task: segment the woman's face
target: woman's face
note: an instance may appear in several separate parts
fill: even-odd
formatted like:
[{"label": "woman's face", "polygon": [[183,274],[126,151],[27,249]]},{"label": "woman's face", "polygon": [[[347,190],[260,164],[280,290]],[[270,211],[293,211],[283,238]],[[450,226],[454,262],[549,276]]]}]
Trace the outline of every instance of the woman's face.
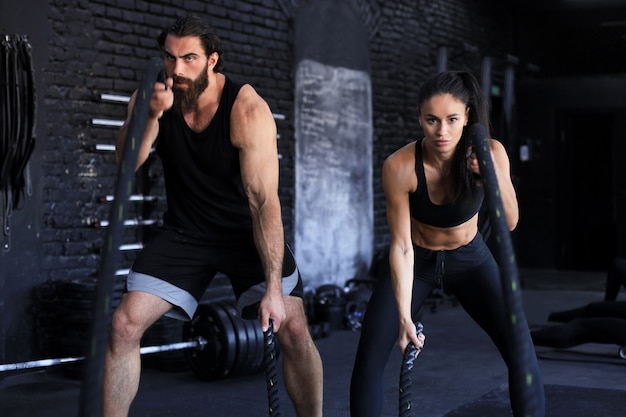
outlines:
[{"label": "woman's face", "polygon": [[461,101],[449,94],[438,94],[426,100],[421,104],[420,109],[419,122],[425,134],[425,142],[439,151],[444,152],[453,152],[460,140],[464,127],[468,122],[468,118],[469,108]]}]

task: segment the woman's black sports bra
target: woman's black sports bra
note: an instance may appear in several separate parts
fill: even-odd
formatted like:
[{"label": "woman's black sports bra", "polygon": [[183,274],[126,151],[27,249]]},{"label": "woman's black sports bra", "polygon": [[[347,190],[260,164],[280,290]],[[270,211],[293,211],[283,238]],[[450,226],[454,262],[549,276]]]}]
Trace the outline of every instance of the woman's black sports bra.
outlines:
[{"label": "woman's black sports bra", "polygon": [[441,228],[452,227],[459,225],[469,220],[479,211],[483,201],[484,195],[484,191],[482,187],[477,188],[470,199],[466,201],[455,201],[451,203],[438,205],[433,203],[429,197],[424,170],[422,148],[422,139],[415,142],[415,169],[418,180],[418,185],[416,191],[409,194],[410,214],[415,220],[428,225]]}]

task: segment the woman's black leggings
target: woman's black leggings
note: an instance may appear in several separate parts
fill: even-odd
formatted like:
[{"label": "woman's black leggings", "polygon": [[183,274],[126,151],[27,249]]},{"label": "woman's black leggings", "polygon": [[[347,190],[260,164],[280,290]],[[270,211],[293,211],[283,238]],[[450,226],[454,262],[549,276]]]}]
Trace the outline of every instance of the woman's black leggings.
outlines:
[{"label": "woman's black leggings", "polygon": [[[447,293],[455,295],[462,307],[492,339],[508,366],[510,361],[506,338],[506,313],[498,265],[478,233],[471,243],[454,250],[444,251],[433,251],[414,246],[415,256],[412,307],[414,317],[434,288],[441,287]],[[397,308],[389,276],[379,278],[369,301],[363,322],[352,375],[350,391],[351,417],[379,416],[382,410],[383,398],[383,373],[392,349],[398,339],[399,327]],[[512,378],[509,371],[509,390],[514,415],[519,416],[517,403],[522,400],[516,398],[514,393],[523,391],[515,386],[522,382]],[[523,342],[533,346],[529,332]],[[530,365],[536,371],[534,375],[539,375],[537,361]],[[544,403],[543,387],[540,382],[541,392],[537,393]]]}]

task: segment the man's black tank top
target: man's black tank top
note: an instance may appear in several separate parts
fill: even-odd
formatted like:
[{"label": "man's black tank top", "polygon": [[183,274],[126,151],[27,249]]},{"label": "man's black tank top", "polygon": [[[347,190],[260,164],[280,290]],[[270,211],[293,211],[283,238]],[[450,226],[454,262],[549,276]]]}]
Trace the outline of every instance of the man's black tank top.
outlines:
[{"label": "man's black tank top", "polygon": [[242,184],[238,149],[232,145],[230,134],[230,121],[232,106],[242,85],[227,77],[218,108],[208,127],[204,131],[196,133],[187,124],[181,114],[172,110],[165,112],[160,120],[156,151],[162,161],[167,199],[167,210],[164,216],[165,226],[180,229],[192,235],[203,235],[235,229],[240,230],[251,229],[252,223],[248,201]]},{"label": "man's black tank top", "polygon": [[420,222],[431,226],[444,228],[457,226],[472,218],[480,209],[484,196],[484,191],[482,187],[476,188],[472,194],[471,198],[466,201],[455,201],[451,203],[438,205],[431,202],[428,192],[424,170],[422,148],[422,139],[415,142],[415,169],[418,180],[418,185],[416,191],[409,194],[410,213],[413,218]]}]

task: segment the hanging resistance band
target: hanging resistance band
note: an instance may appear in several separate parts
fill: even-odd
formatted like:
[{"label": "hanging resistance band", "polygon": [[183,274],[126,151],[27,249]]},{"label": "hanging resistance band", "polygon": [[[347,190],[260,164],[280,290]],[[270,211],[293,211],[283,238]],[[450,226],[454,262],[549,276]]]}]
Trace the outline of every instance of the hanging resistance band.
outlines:
[{"label": "hanging resistance band", "polygon": [[0,55],[1,86],[0,107],[0,189],[3,195],[3,221],[2,225],[4,241],[3,247],[5,251],[10,250],[10,235],[11,231],[10,218],[13,211],[23,207],[23,193],[32,194],[32,188],[28,174],[27,164],[35,146],[35,97],[34,74],[30,44],[25,36],[2,35]]},{"label": "hanging resistance band", "polygon": [[534,347],[523,335],[528,332],[528,327],[522,307],[522,297],[515,255],[506,218],[485,129],[479,122],[470,127],[469,132],[473,151],[476,153],[480,166],[481,177],[485,188],[486,201],[491,222],[491,230],[494,240],[494,249],[498,263],[500,267],[504,298],[509,322],[507,328],[507,342],[512,353],[510,372],[514,381],[520,382],[514,385],[521,391],[516,393],[523,408],[521,416],[530,417],[540,417],[544,415],[541,379],[533,365],[536,361]]},{"label": "hanging resistance band", "polygon": [[120,258],[119,248],[122,242],[124,230],[124,223],[129,211],[129,200],[133,190],[135,181],[135,165],[147,121],[150,101],[158,73],[163,67],[162,58],[153,58],[148,63],[137,91],[135,104],[132,113],[124,146],[122,158],[118,168],[115,198],[111,208],[109,226],[102,250],[100,274],[96,291],[90,331],[90,337],[85,358],[79,408],[80,417],[95,417],[101,415],[101,393],[103,385],[103,372],[106,349],[108,343],[110,318],[112,313],[112,299],[115,280],[115,271]]}]

